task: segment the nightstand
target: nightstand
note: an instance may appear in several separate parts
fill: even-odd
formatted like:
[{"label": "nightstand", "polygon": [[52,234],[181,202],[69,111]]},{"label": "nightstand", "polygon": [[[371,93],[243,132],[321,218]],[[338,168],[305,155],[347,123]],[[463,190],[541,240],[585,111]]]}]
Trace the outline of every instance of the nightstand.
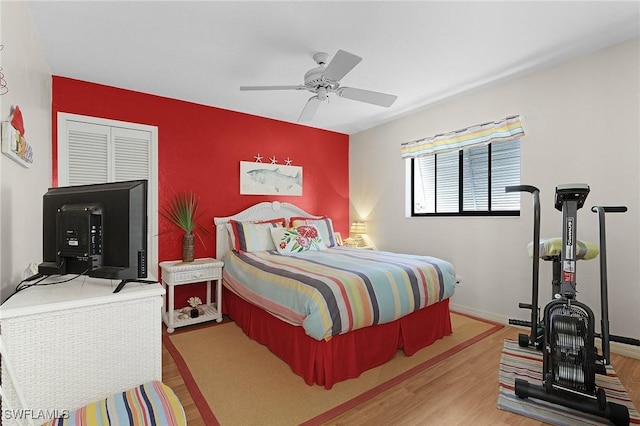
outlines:
[{"label": "nightstand", "polygon": [[[160,262],[159,265],[162,271],[162,284],[166,289],[167,305],[167,311],[163,311],[163,319],[167,327],[167,332],[171,333],[178,327],[214,320],[222,322],[222,274],[223,262],[213,258],[195,259],[193,262],[171,261]],[[207,281],[206,298],[205,304],[203,305],[204,313],[195,318],[178,318],[180,311],[175,309],[174,296],[174,286]],[[215,304],[211,300],[212,281],[215,281]]]}]

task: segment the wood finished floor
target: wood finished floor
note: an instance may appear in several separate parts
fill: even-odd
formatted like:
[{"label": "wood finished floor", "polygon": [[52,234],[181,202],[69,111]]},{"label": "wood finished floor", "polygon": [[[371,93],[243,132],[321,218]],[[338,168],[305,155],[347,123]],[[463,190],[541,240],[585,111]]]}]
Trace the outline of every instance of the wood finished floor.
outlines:
[{"label": "wood finished floor", "polygon": [[[327,425],[486,425],[541,425],[545,423],[497,409],[498,385],[498,368],[504,338],[516,339],[520,329],[507,327],[388,390],[324,424]],[[163,345],[163,380],[177,394],[185,409],[189,426],[206,426],[185,385],[171,356]],[[636,407],[640,407],[640,360],[612,354],[612,364]]]}]

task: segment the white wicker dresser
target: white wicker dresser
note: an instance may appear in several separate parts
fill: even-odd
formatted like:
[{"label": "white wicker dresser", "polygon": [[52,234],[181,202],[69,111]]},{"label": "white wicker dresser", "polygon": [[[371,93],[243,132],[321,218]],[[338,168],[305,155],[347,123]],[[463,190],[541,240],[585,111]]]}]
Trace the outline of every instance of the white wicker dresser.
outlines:
[{"label": "white wicker dresser", "polygon": [[[162,379],[162,324],[161,319],[164,289],[160,284],[129,283],[118,293],[112,293],[118,281],[80,277],[72,281],[62,284],[32,287],[19,292],[0,306],[0,330],[17,384],[28,405],[23,409],[54,412],[72,409],[150,381]],[[7,397],[2,402],[3,418],[6,407],[20,408],[13,383],[9,380],[8,372],[2,362],[2,385]],[[4,418],[2,424],[12,424],[11,419]]]}]

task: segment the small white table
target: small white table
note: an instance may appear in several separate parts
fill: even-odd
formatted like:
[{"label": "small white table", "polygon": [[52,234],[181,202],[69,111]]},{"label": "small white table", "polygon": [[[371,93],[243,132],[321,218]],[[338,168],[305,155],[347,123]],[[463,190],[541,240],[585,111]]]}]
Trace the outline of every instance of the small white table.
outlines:
[{"label": "small white table", "polygon": [[[178,327],[214,320],[222,322],[222,274],[223,262],[213,258],[200,258],[192,262],[172,261],[159,262],[162,273],[162,283],[165,288],[168,299],[167,311],[163,311],[163,319],[167,327],[167,332],[172,333]],[[179,318],[180,310],[175,308],[174,297],[174,286],[202,282],[207,281],[206,302],[202,306],[204,313],[195,318]],[[216,281],[215,292],[215,304],[211,299],[211,282]]]}]

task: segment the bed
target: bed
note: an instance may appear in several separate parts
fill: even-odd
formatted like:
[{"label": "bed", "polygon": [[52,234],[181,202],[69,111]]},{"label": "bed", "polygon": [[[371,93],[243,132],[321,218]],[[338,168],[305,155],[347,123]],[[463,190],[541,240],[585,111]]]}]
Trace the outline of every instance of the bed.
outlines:
[{"label": "bed", "polygon": [[[216,232],[216,257],[225,262],[223,273],[223,312],[238,324],[249,337],[265,345],[309,385],[320,385],[330,390],[335,383],[357,377],[363,372],[389,361],[399,349],[409,356],[452,332],[449,311],[449,300],[455,289],[455,271],[449,262],[433,257],[342,247],[336,245],[330,218],[309,214],[293,204],[277,202],[261,202],[233,216],[215,218]],[[295,241],[305,241],[302,248]],[[313,250],[314,240],[319,245]]]}]

